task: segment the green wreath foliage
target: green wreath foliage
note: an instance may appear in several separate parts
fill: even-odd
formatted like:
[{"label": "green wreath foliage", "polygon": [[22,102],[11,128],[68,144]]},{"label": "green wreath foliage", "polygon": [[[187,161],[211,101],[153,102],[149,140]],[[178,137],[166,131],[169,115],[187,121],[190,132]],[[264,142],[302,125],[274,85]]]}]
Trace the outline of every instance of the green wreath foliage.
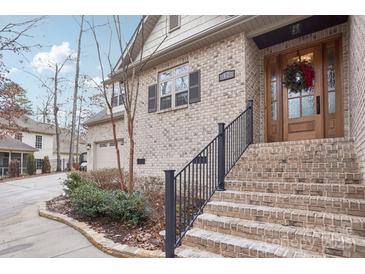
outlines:
[{"label": "green wreath foliage", "polygon": [[306,87],[305,82],[304,75],[301,69],[301,65],[298,63],[294,63],[290,65],[284,70],[284,84],[286,88],[291,90],[293,92],[299,92]]}]

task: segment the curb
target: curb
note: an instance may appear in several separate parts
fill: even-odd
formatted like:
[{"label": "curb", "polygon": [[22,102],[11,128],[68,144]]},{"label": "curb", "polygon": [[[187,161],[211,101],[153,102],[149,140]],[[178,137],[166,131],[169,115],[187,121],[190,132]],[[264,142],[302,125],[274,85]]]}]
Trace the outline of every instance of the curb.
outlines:
[{"label": "curb", "polygon": [[165,258],[165,253],[160,250],[153,251],[135,247],[132,247],[125,244],[120,244],[113,241],[107,238],[101,233],[94,230],[84,223],[76,220],[68,216],[58,213],[53,212],[48,210],[45,202],[39,206],[39,216],[43,217],[63,223],[73,228],[78,231],[84,236],[97,248],[106,253],[115,257],[128,258]]}]

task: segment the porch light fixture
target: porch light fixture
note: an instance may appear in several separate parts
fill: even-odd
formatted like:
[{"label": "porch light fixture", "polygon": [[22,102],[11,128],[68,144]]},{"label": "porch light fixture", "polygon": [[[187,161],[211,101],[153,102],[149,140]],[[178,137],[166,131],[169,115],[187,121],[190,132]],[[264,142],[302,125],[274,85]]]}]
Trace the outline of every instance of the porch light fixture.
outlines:
[{"label": "porch light fixture", "polygon": [[89,142],[86,147],[88,151],[89,150],[91,149],[91,144]]}]

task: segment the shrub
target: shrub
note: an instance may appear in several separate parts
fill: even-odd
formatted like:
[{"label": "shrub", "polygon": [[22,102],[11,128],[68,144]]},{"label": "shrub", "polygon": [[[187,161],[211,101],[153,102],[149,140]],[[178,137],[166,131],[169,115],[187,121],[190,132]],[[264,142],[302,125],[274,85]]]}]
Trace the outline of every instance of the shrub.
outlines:
[{"label": "shrub", "polygon": [[68,175],[66,180],[64,182],[65,189],[64,190],[66,194],[71,195],[73,191],[77,189],[79,187],[87,184],[92,185],[94,185],[94,183],[81,176],[79,172],[73,172]]},{"label": "shrub", "polygon": [[103,169],[94,171],[90,171],[82,174],[82,177],[86,178],[95,182],[97,186],[103,189],[108,189],[115,190],[120,189],[119,177],[119,173],[118,169],[112,168],[110,169]]},{"label": "shrub", "polygon": [[27,171],[28,175],[34,175],[36,172],[36,164],[35,159],[33,154],[29,154],[27,157]]},{"label": "shrub", "polygon": [[109,211],[108,214],[112,219],[122,220],[133,225],[137,224],[143,219],[147,216],[146,205],[144,200],[140,193],[136,192],[129,194],[120,190],[112,191],[110,202],[110,206],[108,206]]},{"label": "shrub", "polygon": [[77,212],[81,214],[86,216],[91,217],[105,216],[108,211],[107,208],[110,194],[107,191],[100,189],[94,185],[90,184],[85,184],[78,187],[71,192],[70,199],[72,208]]},{"label": "shrub", "polygon": [[[136,192],[129,194],[119,189],[115,190],[101,188],[100,185],[106,186],[105,185],[94,181],[90,175],[84,177],[84,174],[77,172],[72,172],[67,178],[64,183],[65,187],[65,192],[70,196],[71,206],[77,213],[90,217],[99,217],[104,216],[116,220],[120,220],[133,225],[137,224],[146,217],[148,213],[145,201],[140,193]],[[104,170],[102,174],[99,178],[107,176]]]},{"label": "shrub", "polygon": [[10,162],[9,169],[9,173],[10,177],[19,177],[20,173],[19,166],[19,161],[17,160],[11,160]]},{"label": "shrub", "polygon": [[44,156],[43,160],[42,173],[50,173],[51,171],[51,167],[50,163],[49,158],[48,156]]}]

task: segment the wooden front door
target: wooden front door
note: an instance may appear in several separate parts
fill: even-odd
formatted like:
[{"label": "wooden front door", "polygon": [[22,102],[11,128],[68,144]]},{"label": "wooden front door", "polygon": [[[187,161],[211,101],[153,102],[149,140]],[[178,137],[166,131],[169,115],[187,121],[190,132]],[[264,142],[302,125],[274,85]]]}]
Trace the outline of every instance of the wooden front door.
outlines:
[{"label": "wooden front door", "polygon": [[[314,139],[321,138],[338,137],[343,136],[343,114],[341,85],[340,62],[340,39],[333,40],[293,50],[289,50],[280,54],[273,55],[265,57],[266,83],[265,87],[266,91],[265,95],[266,119],[266,138],[268,142]],[[297,92],[287,89],[283,83],[283,72],[290,63],[301,61],[308,61],[313,66],[315,74],[313,86]]]},{"label": "wooden front door", "polygon": [[315,75],[313,87],[306,88],[298,92],[287,89],[283,84],[283,117],[284,141],[307,139],[324,138],[323,127],[323,108],[321,105],[323,96],[321,67],[322,63],[321,46],[318,46],[292,52],[282,55],[282,72],[289,65],[300,60],[302,61],[306,61],[313,66]]}]

